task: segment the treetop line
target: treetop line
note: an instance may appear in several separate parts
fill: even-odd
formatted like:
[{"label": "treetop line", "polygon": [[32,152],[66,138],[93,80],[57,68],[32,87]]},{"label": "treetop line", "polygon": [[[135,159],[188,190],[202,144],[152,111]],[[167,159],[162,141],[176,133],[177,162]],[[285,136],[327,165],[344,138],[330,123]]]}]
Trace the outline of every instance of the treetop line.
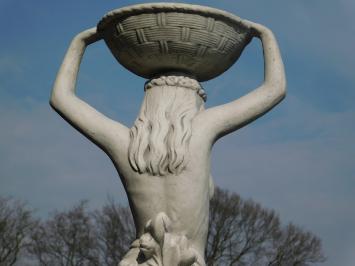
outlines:
[{"label": "treetop line", "polygon": [[[128,207],[124,207],[114,202],[110,197],[101,209],[89,210],[87,201],[82,201],[66,211],[56,211],[43,220],[38,220],[26,205],[14,199],[0,197],[0,265],[6,266],[17,265],[62,266],[70,265],[77,266],[83,265],[100,266],[117,266],[129,249],[131,243],[136,237],[132,216]],[[283,225],[275,211],[263,208],[261,205],[250,200],[243,200],[236,194],[217,188],[215,195],[211,201],[207,247],[205,253],[207,266],[226,265],[258,265],[262,266],[309,265],[325,261],[320,239],[312,233],[308,232],[293,224]]]}]

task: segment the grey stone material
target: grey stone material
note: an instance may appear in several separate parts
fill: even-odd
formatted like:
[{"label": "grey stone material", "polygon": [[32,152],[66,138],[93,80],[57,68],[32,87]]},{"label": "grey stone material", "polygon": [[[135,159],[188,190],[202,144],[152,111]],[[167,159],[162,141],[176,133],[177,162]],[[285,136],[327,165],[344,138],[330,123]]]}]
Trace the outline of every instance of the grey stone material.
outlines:
[{"label": "grey stone material", "polygon": [[[140,5],[114,10],[104,17],[98,26],[82,32],[73,38],[59,71],[51,95],[50,104],[62,117],[105,152],[111,159],[118,172],[127,194],[137,230],[137,237],[130,249],[119,265],[177,265],[205,265],[204,254],[208,230],[209,208],[209,200],[213,195],[214,186],[210,171],[211,148],[218,139],[248,124],[270,110],[284,98],[286,91],[286,82],[283,64],[277,42],[272,32],[264,26],[242,19],[223,11],[194,5],[161,3]],[[130,128],[105,116],[76,96],[75,91],[77,77],[81,61],[87,46],[104,39],[118,60],[133,72],[151,78],[145,85],[145,94],[142,105],[134,125]],[[141,48],[142,59],[137,67],[130,63],[138,59],[130,53],[130,49],[136,50],[154,35],[146,35],[151,24],[157,32],[157,40],[154,44],[161,45],[159,41],[167,32],[165,28],[171,22],[170,15],[185,17],[197,21],[198,27],[202,27],[201,18],[205,22],[203,32],[208,35],[193,41],[210,42],[214,45],[222,42],[223,37],[216,41],[211,41],[220,24],[220,36],[230,36],[231,31],[239,32],[245,30],[246,38],[241,42],[234,42],[235,47],[226,49],[227,45],[221,44],[225,52],[218,62],[200,69],[189,68],[184,62],[181,68],[165,68],[166,63],[176,64],[169,53],[180,53],[171,49],[170,43],[162,45],[161,50],[149,60],[150,48]],[[236,61],[244,46],[254,37],[262,41],[265,65],[263,83],[257,88],[240,98],[226,104],[206,109],[204,107],[206,95],[199,81],[215,77]],[[200,57],[207,62],[215,59],[208,51],[215,49],[210,47],[205,51],[197,49],[190,58]],[[177,27],[181,32],[179,42],[184,43],[193,31],[180,23]],[[128,25],[135,34],[130,48],[130,36],[123,37],[125,44],[120,44],[119,34],[128,30]],[[162,62],[161,72],[154,68]],[[181,55],[189,57],[182,48]],[[224,65],[223,70],[217,65]],[[157,56],[163,60],[156,60]]]},{"label": "grey stone material", "polygon": [[116,10],[110,12],[99,22],[98,27],[112,53],[121,64],[134,73],[145,78],[150,78],[163,72],[176,71],[194,75],[198,81],[205,81],[213,78],[224,72],[237,60],[244,48],[249,42],[251,38],[250,30],[239,17],[221,10],[195,5],[167,3],[158,3],[156,4],[142,4]]}]

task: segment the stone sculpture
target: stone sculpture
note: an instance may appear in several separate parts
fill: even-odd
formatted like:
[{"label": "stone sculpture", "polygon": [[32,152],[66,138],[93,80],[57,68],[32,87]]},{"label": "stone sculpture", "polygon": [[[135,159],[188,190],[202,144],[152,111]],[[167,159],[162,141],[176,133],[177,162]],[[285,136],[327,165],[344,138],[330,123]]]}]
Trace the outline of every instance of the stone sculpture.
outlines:
[{"label": "stone sculpture", "polygon": [[[213,144],[221,137],[246,125],[267,112],[284,98],[286,84],[283,64],[275,37],[269,29],[262,25],[245,20],[223,11],[206,7],[184,4],[157,3],[137,5],[112,11],[105,16],[96,27],[79,33],[71,42],[55,82],[50,101],[51,105],[64,119],[102,149],[112,159],[127,193],[137,232],[137,238],[119,265],[177,265],[205,265],[204,254],[208,228],[209,210],[209,200],[212,196],[214,187],[210,172],[210,157]],[[75,95],[75,85],[81,60],[87,46],[101,39],[105,40],[117,60],[132,72],[149,79],[145,86],[145,95],[140,112],[132,129],[106,117]],[[211,79],[224,72],[237,60],[243,49],[253,37],[259,38],[263,46],[265,66],[264,82],[261,86],[235,101],[204,110],[206,95],[199,82]]]}]

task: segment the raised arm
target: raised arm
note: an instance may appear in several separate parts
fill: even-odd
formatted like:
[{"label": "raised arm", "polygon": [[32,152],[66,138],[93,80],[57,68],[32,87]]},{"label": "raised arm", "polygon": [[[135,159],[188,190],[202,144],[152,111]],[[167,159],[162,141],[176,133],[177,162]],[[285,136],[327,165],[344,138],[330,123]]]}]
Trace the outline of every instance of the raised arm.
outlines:
[{"label": "raised arm", "polygon": [[277,42],[272,32],[267,28],[259,24],[247,21],[243,22],[253,30],[254,36],[260,39],[262,43],[264,56],[264,81],[261,86],[244,96],[236,100],[229,103],[208,109],[199,115],[196,122],[199,124],[198,128],[201,128],[204,133],[205,137],[209,138],[213,143],[219,138],[246,125],[267,112],[277,104],[285,97],[286,91],[286,81],[283,64]]},{"label": "raised arm", "polygon": [[106,152],[111,153],[111,149],[115,146],[114,143],[126,144],[129,137],[129,130],[123,125],[115,121],[108,118],[80,99],[75,94],[76,81],[82,57],[87,46],[101,39],[96,32],[96,27],[82,32],[75,37],[72,41],[65,56],[59,71],[51,94],[50,103],[53,108],[68,122]]}]

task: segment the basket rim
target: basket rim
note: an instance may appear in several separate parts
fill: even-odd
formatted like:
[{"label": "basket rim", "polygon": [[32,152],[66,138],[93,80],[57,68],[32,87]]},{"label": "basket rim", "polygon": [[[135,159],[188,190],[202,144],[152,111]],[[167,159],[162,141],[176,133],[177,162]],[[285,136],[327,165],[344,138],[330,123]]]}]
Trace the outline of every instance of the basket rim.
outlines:
[{"label": "basket rim", "polygon": [[115,9],[106,13],[98,23],[97,26],[98,31],[106,30],[104,29],[110,25],[112,21],[126,18],[130,16],[142,14],[154,13],[163,12],[170,12],[187,13],[200,15],[204,16],[208,16],[228,22],[246,30],[248,30],[247,26],[243,23],[243,19],[233,14],[226,11],[214,8],[207,6],[196,5],[192,4],[178,3],[148,3],[144,4],[138,4]]}]

